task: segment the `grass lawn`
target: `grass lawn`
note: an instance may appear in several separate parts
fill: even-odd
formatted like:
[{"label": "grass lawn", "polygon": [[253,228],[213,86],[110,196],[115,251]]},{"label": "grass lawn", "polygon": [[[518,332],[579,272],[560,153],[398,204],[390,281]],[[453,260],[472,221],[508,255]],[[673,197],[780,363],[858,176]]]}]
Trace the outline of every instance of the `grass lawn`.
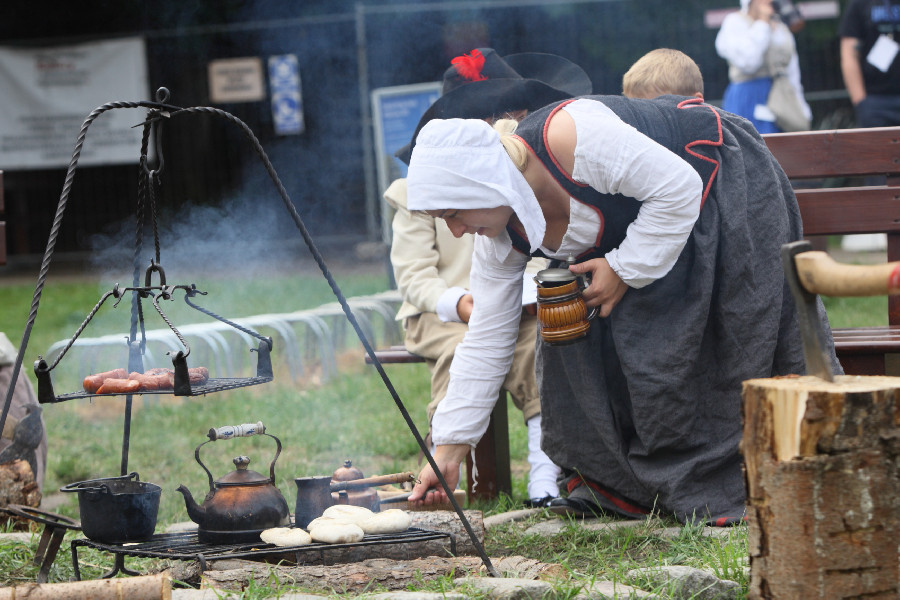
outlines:
[{"label": "grass lawn", "polygon": [[[157,531],[174,522],[188,521],[183,499],[174,489],[185,484],[200,503],[208,487],[207,476],[194,459],[194,450],[210,427],[262,421],[285,447],[275,466],[277,483],[292,510],[296,496],[294,477],[330,474],[348,458],[367,475],[419,470],[417,445],[377,372],[363,364],[361,344],[350,339],[337,353],[340,375],[327,381],[311,360],[302,376],[288,371],[278,345],[273,352],[276,375],[274,383],[199,397],[134,396],[128,469],[163,488]],[[686,527],[675,537],[662,538],[656,532],[659,526],[676,524],[657,520],[653,525],[617,533],[589,532],[573,526],[550,539],[524,535],[519,525],[493,529],[486,546],[490,555],[516,554],[564,565],[574,578],[623,579],[628,569],[663,564],[680,564],[703,567],[747,586],[742,570],[746,549],[746,528],[738,526],[725,543],[703,536],[697,528]],[[75,400],[43,407],[50,445],[44,496],[52,497],[60,486],[79,480],[118,475],[122,456],[124,401],[122,397]],[[250,274],[238,278],[216,277],[197,285],[209,294],[196,302],[230,318],[263,313],[302,310],[335,301],[323,277],[318,273]],[[71,337],[111,282],[64,279],[47,281],[22,370],[32,380],[31,362],[57,341]],[[274,451],[274,442],[267,437],[237,439],[204,446],[202,458],[215,478],[232,471],[231,458],[242,453],[251,458],[251,469],[265,473]],[[428,376],[424,365],[398,365],[385,368],[421,433],[425,432],[424,409],[428,396]],[[514,483],[513,497],[476,507],[490,514],[516,507],[525,496],[527,461],[527,432],[516,410],[510,405],[510,438]],[[0,280],[0,326],[16,346],[21,339],[35,284]],[[833,326],[876,325],[886,321],[884,298],[826,301]],[[0,545],[0,586],[33,581],[37,571],[30,562],[36,542],[31,545]],[[382,265],[356,267],[334,275],[346,296],[366,295],[387,289],[388,282]],[[96,336],[128,330],[129,307],[125,301],[117,308],[105,304],[82,336]],[[53,377],[57,393],[76,391],[84,374],[75,349],[67,356],[72,364]],[[84,578],[98,577],[112,567],[112,557],[82,550],[78,553]],[[64,542],[51,572],[51,581],[64,581],[73,576],[68,543]],[[165,303],[165,312],[176,325],[207,320],[182,304]],[[78,519],[77,497],[66,495],[53,510]],[[156,313],[145,313],[149,328],[164,327]],[[128,559],[129,568],[151,568],[150,561]],[[279,587],[242,596],[260,599],[276,592]],[[199,348],[192,358],[203,359]]]}]

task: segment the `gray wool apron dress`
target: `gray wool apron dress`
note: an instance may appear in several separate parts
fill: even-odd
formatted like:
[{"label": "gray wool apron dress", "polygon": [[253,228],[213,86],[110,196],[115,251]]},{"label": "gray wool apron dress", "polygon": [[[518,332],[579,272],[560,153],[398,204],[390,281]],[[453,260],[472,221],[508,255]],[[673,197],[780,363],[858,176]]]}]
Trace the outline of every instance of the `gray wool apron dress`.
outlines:
[{"label": "gray wool apron dress", "polygon": [[[569,474],[568,487],[588,484],[594,501],[606,510],[634,517],[653,511],[682,520],[727,525],[744,518],[745,492],[739,447],[742,432],[741,389],[743,380],[806,372],[795,307],[780,262],[780,245],[802,238],[801,216],[789,180],[749,121],[693,99],[669,95],[648,101],[614,96],[595,96],[627,123],[689,162],[705,183],[702,208],[689,239],[670,273],[641,289],[630,288],[608,318],[593,319],[587,338],[560,347],[538,340],[536,367],[541,396],[543,450]],[[621,242],[641,203],[634,199],[604,194],[572,180],[556,166],[545,145],[545,124],[568,100],[534,112],[521,122],[516,132],[573,198],[599,210],[604,224],[595,248],[576,258],[576,263],[602,256]],[[529,248],[520,231],[509,229],[515,248],[528,254]],[[837,373],[842,372],[832,346],[829,350]],[[826,331],[830,331],[821,301],[819,310]]]}]

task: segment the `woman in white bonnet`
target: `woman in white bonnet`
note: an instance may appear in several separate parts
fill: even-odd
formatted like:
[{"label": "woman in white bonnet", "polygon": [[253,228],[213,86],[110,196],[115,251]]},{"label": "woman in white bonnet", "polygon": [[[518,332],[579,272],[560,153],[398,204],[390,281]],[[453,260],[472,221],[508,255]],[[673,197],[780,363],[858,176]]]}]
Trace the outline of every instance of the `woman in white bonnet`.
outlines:
[{"label": "woman in white bonnet", "polygon": [[[468,331],[452,362],[449,389],[431,421],[436,463],[451,489],[458,482],[459,466],[484,432],[517,337],[523,269],[530,256],[544,256],[559,261],[575,256],[571,271],[593,275],[584,297],[588,305],[600,309],[585,338],[567,346],[537,342],[536,369],[541,395],[543,450],[565,471],[560,488],[569,495],[549,502],[552,511],[583,516],[618,514],[636,518],[653,511],[724,526],[742,520],[745,500],[739,450],[741,381],[751,378],[805,372],[795,311],[780,265],[780,246],[801,237],[799,212],[791,185],[757,133],[742,119],[692,98],[665,96],[650,100],[594,95],[556,103],[529,114],[512,133],[501,134],[480,120],[433,120],[420,130],[408,170],[408,206],[444,219],[454,234],[477,233],[470,282],[474,303]],[[409,500],[420,505],[447,501],[429,465],[422,472]],[[515,122],[501,121],[498,130],[516,128]]]},{"label": "woman in white bonnet", "polygon": [[[800,106],[807,119],[812,119],[811,109],[804,98],[799,62],[792,30],[803,26],[803,21],[794,8],[790,13],[797,16],[791,20],[791,29],[783,20],[774,0],[741,0],[741,10],[726,16],[716,37],[715,46],[718,55],[727,61],[729,66],[729,84],[724,93],[722,104],[723,109],[749,119],[760,133],[773,133],[782,131],[775,122],[776,117],[766,105],[773,78],[778,72],[784,72],[791,83]],[[790,2],[786,0],[782,4],[786,7],[793,8]]]}]

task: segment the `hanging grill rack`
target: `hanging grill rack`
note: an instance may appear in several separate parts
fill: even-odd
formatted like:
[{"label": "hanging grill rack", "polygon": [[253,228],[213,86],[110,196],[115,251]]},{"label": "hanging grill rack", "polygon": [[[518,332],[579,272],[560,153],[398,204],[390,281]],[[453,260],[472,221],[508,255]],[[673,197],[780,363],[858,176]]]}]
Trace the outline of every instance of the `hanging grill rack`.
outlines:
[{"label": "hanging grill rack", "polygon": [[[148,113],[143,123],[138,192],[137,222],[132,293],[132,315],[129,342],[129,372],[141,369],[141,342],[137,341],[137,328],[143,324],[139,285],[144,219],[149,219],[154,232],[155,256],[150,268],[160,269],[160,252],[156,213],[156,193],[164,163],[161,145],[162,124],[176,116],[188,114],[205,114],[224,118],[240,128],[262,161],[285,206],[366,352],[453,506],[489,574],[494,577],[500,577],[436,463],[427,445],[415,425],[339,287],[330,272],[297,210],[257,138],[245,123],[230,113],[211,107],[182,108],[168,104],[169,92],[166,88],[158,88],[155,101],[109,102],[93,110],[83,124],[77,139],[47,243],[25,328],[11,376],[11,381],[0,417],[0,430],[5,424],[11,404],[13,391],[36,317],[40,300],[74,176],[88,128],[105,111],[122,108],[148,108]],[[130,436],[132,394],[126,394],[121,474],[128,474],[128,451]],[[151,128],[154,129],[158,164],[156,169],[149,169],[148,151]],[[260,345],[260,358],[271,349],[271,339]],[[36,370],[40,378],[45,370],[40,358]],[[45,385],[53,402],[61,398],[52,395],[52,385]],[[173,360],[176,365],[185,358],[180,351]],[[117,555],[117,569],[123,557]],[[49,365],[46,379],[49,384]]]},{"label": "hanging grill rack", "polygon": [[[195,284],[166,286],[165,271],[153,260],[151,264],[146,270],[144,286],[119,288],[118,284],[104,294],[85,319],[72,338],[49,365],[44,358],[39,356],[34,368],[38,383],[38,399],[40,403],[54,403],[94,396],[116,396],[122,393],[108,393],[101,394],[82,391],[55,395],[50,373],[60,362],[108,298],[114,297],[116,307],[127,292],[137,294],[139,301],[149,298],[157,312],[185,349],[168,353],[172,358],[174,374],[174,389],[137,391],[133,394],[173,394],[177,396],[195,396],[266,383],[273,380],[273,371],[270,354],[273,346],[272,339],[222,317],[190,301],[193,296],[208,294],[197,289]],[[239,378],[213,378],[201,384],[191,385],[186,358],[191,354],[189,344],[159,306],[159,300],[173,300],[175,291],[183,291],[185,303],[192,308],[216,319],[260,340],[258,348],[250,350],[258,353],[256,376]],[[143,359],[146,341],[142,309],[137,311],[140,328],[140,341],[128,340],[129,350],[129,372],[144,372]],[[151,285],[152,272],[159,272],[160,282],[158,286]]]}]

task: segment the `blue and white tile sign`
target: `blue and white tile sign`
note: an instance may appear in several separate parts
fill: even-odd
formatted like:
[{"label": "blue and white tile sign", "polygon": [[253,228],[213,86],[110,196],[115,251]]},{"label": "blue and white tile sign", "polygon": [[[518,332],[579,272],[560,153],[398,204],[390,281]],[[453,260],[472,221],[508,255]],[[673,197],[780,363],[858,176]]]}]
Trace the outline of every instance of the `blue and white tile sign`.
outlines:
[{"label": "blue and white tile sign", "polygon": [[297,57],[293,54],[270,56],[268,60],[269,82],[274,127],[276,135],[289,135],[303,133],[305,127],[304,122],[299,70]]}]

